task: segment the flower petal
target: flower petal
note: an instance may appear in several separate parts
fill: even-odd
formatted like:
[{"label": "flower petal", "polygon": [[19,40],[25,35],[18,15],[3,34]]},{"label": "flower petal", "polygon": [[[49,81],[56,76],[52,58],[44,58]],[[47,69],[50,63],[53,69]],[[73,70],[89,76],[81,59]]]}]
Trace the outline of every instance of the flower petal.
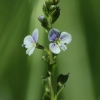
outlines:
[{"label": "flower petal", "polygon": [[64,43],[69,44],[72,40],[72,36],[68,33],[66,32],[62,32],[60,36],[61,43]]},{"label": "flower petal", "polygon": [[24,40],[24,44],[23,44],[25,48],[27,48],[31,47],[32,42],[34,42],[32,36],[29,35],[25,37]]},{"label": "flower petal", "polygon": [[30,55],[28,56],[32,55],[33,51],[34,53],[35,47],[30,47],[32,48],[28,48],[26,52],[26,54]]},{"label": "flower petal", "polygon": [[28,42],[26,41],[30,42],[29,41],[32,42],[33,42],[33,39],[31,35],[29,35],[24,38],[24,42]]},{"label": "flower petal", "polygon": [[58,47],[62,48],[60,49],[64,51],[66,50],[67,50],[67,49],[66,45],[62,44]]},{"label": "flower petal", "polygon": [[35,43],[36,43],[38,39],[39,33],[38,29],[35,29],[32,34],[33,39]]},{"label": "flower petal", "polygon": [[58,45],[55,44],[57,43],[50,43],[49,46],[50,50],[54,53],[56,54],[60,53],[60,49]]},{"label": "flower petal", "polygon": [[30,48],[32,44],[32,43],[27,41],[27,42],[23,44],[23,47],[28,48]]},{"label": "flower petal", "polygon": [[48,38],[50,42],[54,42],[56,39],[60,37],[60,31],[57,29],[54,28],[50,30],[48,34]]}]

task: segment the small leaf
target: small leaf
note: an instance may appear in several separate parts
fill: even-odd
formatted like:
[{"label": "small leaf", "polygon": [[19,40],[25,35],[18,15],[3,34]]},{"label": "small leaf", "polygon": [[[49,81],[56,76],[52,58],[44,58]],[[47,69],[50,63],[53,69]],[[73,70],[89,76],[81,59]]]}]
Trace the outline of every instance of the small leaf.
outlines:
[{"label": "small leaf", "polygon": [[69,73],[65,75],[61,74],[58,76],[57,81],[57,91],[58,91],[60,87],[64,85],[68,79],[69,75]]},{"label": "small leaf", "polygon": [[45,92],[49,93],[50,91],[50,81],[49,83],[50,80],[48,76],[47,78],[43,79],[42,80],[42,85],[44,86]]},{"label": "small leaf", "polygon": [[42,56],[42,58],[47,64],[49,62],[49,58],[48,55],[44,55],[46,56]]},{"label": "small leaf", "polygon": [[56,97],[58,97],[58,96],[63,89],[64,89],[66,81],[68,80],[69,74],[69,73],[65,75],[61,74],[58,76],[57,81],[57,90]]},{"label": "small leaf", "polygon": [[49,95],[46,93],[45,93],[43,97],[43,100],[51,100]]},{"label": "small leaf", "polygon": [[68,79],[69,75],[69,73],[65,75],[61,74],[59,75],[57,79],[57,83],[61,83],[62,85],[65,84]]}]

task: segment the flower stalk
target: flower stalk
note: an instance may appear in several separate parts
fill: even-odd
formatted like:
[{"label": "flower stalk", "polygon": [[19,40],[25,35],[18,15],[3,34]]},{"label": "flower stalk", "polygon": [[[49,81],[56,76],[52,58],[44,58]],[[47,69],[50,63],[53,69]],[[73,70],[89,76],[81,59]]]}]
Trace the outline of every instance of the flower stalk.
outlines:
[{"label": "flower stalk", "polygon": [[65,86],[65,84],[69,76],[69,73],[65,75],[61,74],[58,77],[56,83],[57,83],[56,90],[55,92],[54,89],[54,81],[55,83],[54,74],[55,70],[57,66],[56,62],[55,60],[58,54],[62,51],[66,51],[67,49],[66,43],[67,44],[68,44],[72,41],[72,37],[69,33],[65,32],[61,32],[57,29],[56,28],[52,28],[52,24],[56,22],[60,15],[60,9],[57,5],[59,2],[59,0],[45,0],[45,3],[44,1],[42,9],[44,14],[45,15],[40,15],[38,18],[38,19],[40,22],[42,26],[46,31],[48,34],[48,39],[50,43],[49,46],[49,50],[48,48],[44,46],[39,43],[38,44],[38,39],[39,33],[38,29],[35,29],[32,34],[33,35],[29,35],[25,37],[23,42],[22,46],[27,49],[26,52],[29,56],[32,55],[35,49],[35,48],[44,50],[45,51],[45,55],[42,57],[43,61],[45,61],[48,67],[47,74],[46,78],[43,78],[42,76],[42,84],[44,88],[45,92],[44,93],[43,100],[57,100],[60,93],[64,88]]},{"label": "flower stalk", "polygon": [[[50,85],[51,83],[50,90],[50,96],[51,100],[57,100],[53,98],[55,98],[54,95],[55,97],[53,85],[54,73],[53,67],[54,59],[53,54],[49,48],[49,54],[50,60],[49,64],[48,68],[49,66],[48,71],[50,75],[49,78],[50,76]],[[49,32],[52,27],[52,19],[50,15],[49,15],[48,20],[48,24]]]}]

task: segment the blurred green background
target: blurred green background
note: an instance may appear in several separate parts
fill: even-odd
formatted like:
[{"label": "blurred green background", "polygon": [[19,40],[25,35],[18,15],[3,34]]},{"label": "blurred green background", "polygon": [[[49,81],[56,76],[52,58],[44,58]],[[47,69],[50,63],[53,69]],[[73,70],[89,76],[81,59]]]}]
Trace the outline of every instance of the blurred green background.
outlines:
[{"label": "blurred green background", "polygon": [[[29,56],[25,54],[25,50],[21,46],[23,42],[24,37],[29,34],[31,34],[34,29],[38,28],[40,33],[39,36],[39,43],[48,46],[48,42],[47,35],[37,19],[39,15],[43,14],[41,8],[44,1],[45,0],[0,0],[0,100],[41,100],[43,93],[43,88],[41,84],[41,76],[45,76],[46,75],[47,67],[45,63],[43,62],[41,58],[44,53],[43,51],[37,49],[32,56],[29,57]],[[69,32],[72,36],[73,40],[72,41],[68,46],[68,50],[66,52],[62,52],[58,55],[57,60],[58,65],[56,71],[56,77],[61,73],[63,74],[70,73],[70,76],[67,83],[65,88],[59,97],[59,100],[63,99],[64,100],[100,100],[100,0],[61,0],[61,1],[58,5],[60,6],[61,10],[61,14],[59,18],[55,24],[53,26],[61,31],[65,31]]]}]

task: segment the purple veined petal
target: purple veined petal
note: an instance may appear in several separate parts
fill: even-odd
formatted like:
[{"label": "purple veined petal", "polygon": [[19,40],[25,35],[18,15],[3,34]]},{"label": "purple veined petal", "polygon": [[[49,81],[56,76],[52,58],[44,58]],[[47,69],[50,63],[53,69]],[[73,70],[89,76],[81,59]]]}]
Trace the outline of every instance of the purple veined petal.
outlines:
[{"label": "purple veined petal", "polygon": [[32,48],[28,48],[26,52],[26,54],[30,55],[28,56],[32,55],[33,51],[34,53],[35,47],[30,47]]},{"label": "purple veined petal", "polygon": [[50,42],[54,42],[56,39],[60,37],[60,31],[57,29],[54,28],[50,30],[48,34],[48,38]]},{"label": "purple veined petal", "polygon": [[62,48],[60,49],[64,51],[68,49],[67,48],[66,45],[62,44],[61,43],[59,47]]},{"label": "purple veined petal", "polygon": [[60,53],[60,49],[58,45],[55,44],[57,43],[50,43],[49,46],[50,50],[55,54],[59,54]]},{"label": "purple veined petal", "polygon": [[72,36],[70,34],[66,32],[62,32],[60,36],[60,40],[62,41],[59,42],[69,44],[72,40]]},{"label": "purple veined petal", "polygon": [[39,32],[38,29],[35,29],[32,34],[33,39],[35,43],[38,41]]}]

